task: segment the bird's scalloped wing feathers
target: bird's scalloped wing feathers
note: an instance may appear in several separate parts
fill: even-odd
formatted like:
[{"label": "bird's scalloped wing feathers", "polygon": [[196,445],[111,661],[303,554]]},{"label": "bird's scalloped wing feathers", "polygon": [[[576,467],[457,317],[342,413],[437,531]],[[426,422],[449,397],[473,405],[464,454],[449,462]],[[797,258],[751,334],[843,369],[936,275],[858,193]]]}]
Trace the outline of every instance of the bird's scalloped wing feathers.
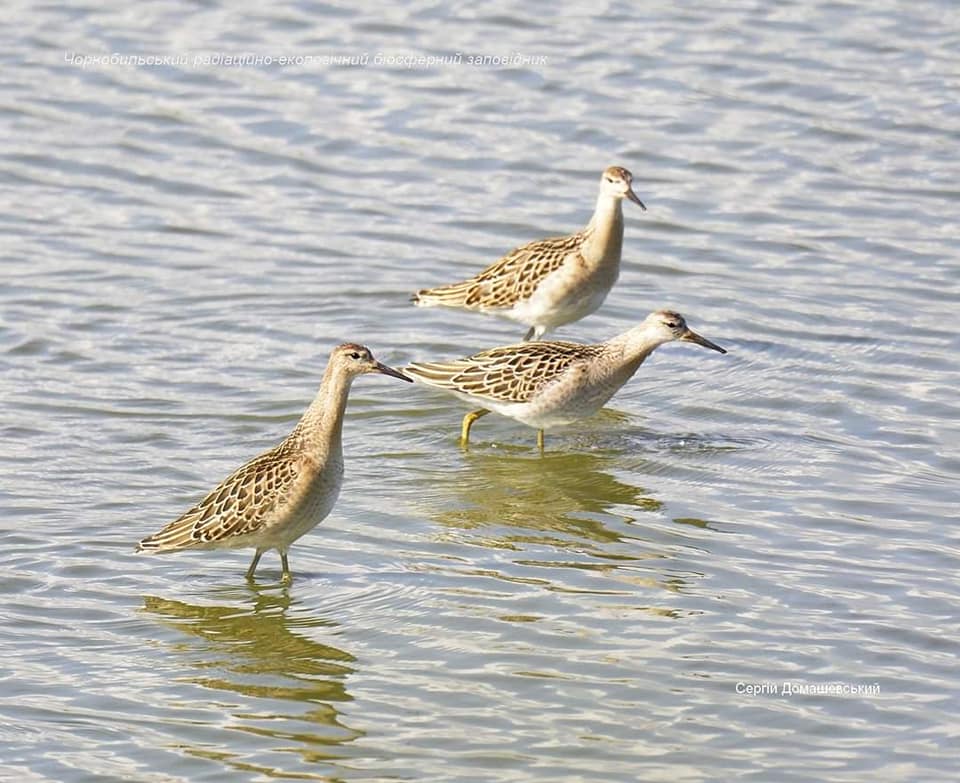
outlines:
[{"label": "bird's scalloped wing feathers", "polygon": [[278,448],[256,457],[234,472],[197,504],[158,532],[142,540],[138,546],[138,551],[148,550],[161,551],[174,549],[201,548],[213,542],[247,535],[258,531],[285,500],[302,473],[301,463],[289,452]]},{"label": "bird's scalloped wing feathers", "polygon": [[530,342],[488,350],[463,359],[447,362],[422,362],[409,365],[407,371],[427,384],[452,391],[505,402],[522,403],[529,401],[540,388],[556,379],[574,363],[594,356],[597,346],[556,342]]},{"label": "bird's scalloped wing feathers", "polygon": [[559,268],[570,253],[579,251],[585,237],[582,232],[577,234],[534,241],[515,249],[475,276],[465,281],[419,292],[415,298],[418,303],[465,307],[478,310],[511,308],[518,302],[530,298],[544,278]]}]

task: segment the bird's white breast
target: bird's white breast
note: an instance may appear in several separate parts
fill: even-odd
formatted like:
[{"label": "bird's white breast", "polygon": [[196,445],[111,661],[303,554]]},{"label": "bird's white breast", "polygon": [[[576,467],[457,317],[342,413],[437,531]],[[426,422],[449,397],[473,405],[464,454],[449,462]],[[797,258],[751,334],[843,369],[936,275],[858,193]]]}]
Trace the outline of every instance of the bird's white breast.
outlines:
[{"label": "bird's white breast", "polygon": [[280,513],[272,531],[271,539],[285,547],[314,528],[332,511],[340,492],[344,471],[342,457],[328,459],[321,470],[305,481],[300,491]]}]

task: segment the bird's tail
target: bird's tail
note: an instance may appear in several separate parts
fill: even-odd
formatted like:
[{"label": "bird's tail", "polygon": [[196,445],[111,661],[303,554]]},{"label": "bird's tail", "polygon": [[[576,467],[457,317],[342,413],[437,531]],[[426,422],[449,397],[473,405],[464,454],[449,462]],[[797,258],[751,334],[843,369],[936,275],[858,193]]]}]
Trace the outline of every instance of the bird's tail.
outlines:
[{"label": "bird's tail", "polygon": [[181,518],[169,524],[157,532],[141,540],[135,547],[135,553],[160,553],[195,548],[202,548],[204,540],[199,540],[195,534],[195,518]]},{"label": "bird's tail", "polygon": [[424,289],[413,294],[412,300],[415,305],[421,307],[471,307],[476,299],[478,286],[475,281],[470,280],[430,289]]},{"label": "bird's tail", "polygon": [[408,374],[416,381],[431,386],[447,389],[457,389],[456,381],[461,374],[469,365],[466,360],[456,360],[448,362],[417,362],[409,364],[404,368],[404,372]]}]

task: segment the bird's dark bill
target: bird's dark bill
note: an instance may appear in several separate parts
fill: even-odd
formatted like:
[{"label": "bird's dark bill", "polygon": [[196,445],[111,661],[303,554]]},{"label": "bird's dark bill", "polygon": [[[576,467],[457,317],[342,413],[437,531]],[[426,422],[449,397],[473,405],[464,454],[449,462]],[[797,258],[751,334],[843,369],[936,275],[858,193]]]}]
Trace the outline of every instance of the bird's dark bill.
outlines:
[{"label": "bird's dark bill", "polygon": [[413,379],[398,370],[378,362],[376,366],[377,371],[383,374],[395,377],[408,382],[413,382]]},{"label": "bird's dark bill", "polygon": [[725,354],[728,351],[704,337],[688,329],[684,336],[679,339],[695,343],[702,346]]},{"label": "bird's dark bill", "polygon": [[626,195],[629,200],[638,205],[644,210],[646,211],[646,207],[643,203],[630,187],[627,191]]}]

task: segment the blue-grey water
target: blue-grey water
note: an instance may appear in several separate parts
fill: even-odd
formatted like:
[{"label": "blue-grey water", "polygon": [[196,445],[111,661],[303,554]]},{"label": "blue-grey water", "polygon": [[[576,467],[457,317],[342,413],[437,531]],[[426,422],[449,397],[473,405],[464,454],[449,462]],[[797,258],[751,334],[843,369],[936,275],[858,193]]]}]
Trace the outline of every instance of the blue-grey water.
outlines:
[{"label": "blue-grey water", "polygon": [[[166,3],[9,3],[0,33],[0,433],[0,779],[15,781],[637,781],[909,781],[954,779],[960,726],[960,369],[960,102],[960,12],[953,0],[581,4],[416,2],[364,10],[349,2]],[[591,213],[601,169],[615,163],[631,169],[648,213],[627,203],[623,274],[601,311],[556,333],[567,340],[601,341],[667,305],[730,352],[725,356],[680,343],[662,348],[599,416],[549,436],[541,459],[532,430],[493,416],[477,421],[468,453],[456,445],[463,404],[384,377],[357,380],[344,427],[348,477],[335,513],[292,549],[293,586],[281,587],[276,554],[266,555],[256,585],[243,582],[248,552],[138,557],[132,544],[187,508],[233,468],[283,438],[313,396],[333,344],[362,340],[386,363],[455,356],[519,339],[525,328],[483,316],[412,308],[409,293],[472,273],[523,241],[577,230]]]}]

